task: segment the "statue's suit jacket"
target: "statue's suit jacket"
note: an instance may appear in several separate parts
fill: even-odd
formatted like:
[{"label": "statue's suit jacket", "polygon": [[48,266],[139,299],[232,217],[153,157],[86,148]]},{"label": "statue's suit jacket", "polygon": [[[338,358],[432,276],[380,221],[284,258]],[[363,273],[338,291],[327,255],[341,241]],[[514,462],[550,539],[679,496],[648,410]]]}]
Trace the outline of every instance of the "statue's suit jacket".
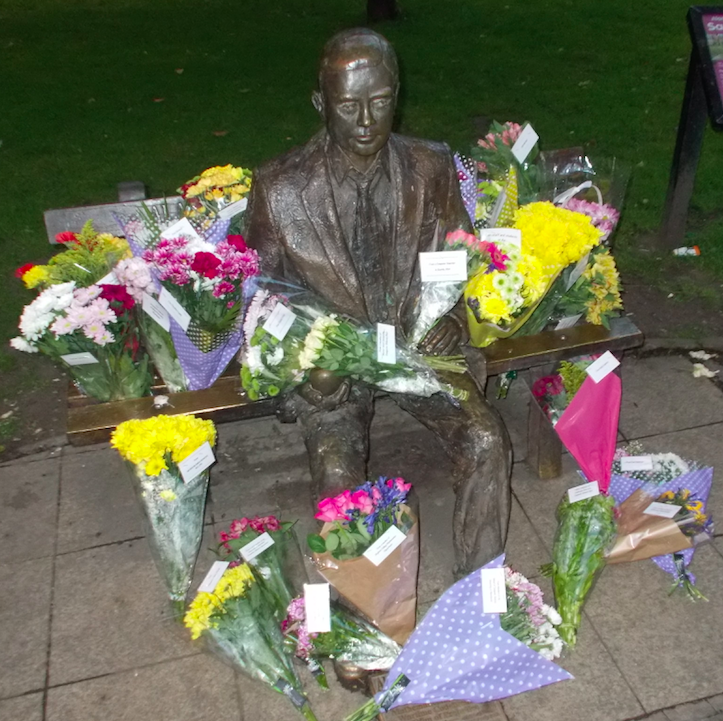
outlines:
[{"label": "statue's suit jacket", "polygon": [[[250,201],[246,217],[246,242],[260,253],[263,273],[305,286],[327,301],[334,310],[365,322],[369,322],[361,285],[370,282],[381,283],[384,279],[359,277],[351,257],[336,210],[326,157],[327,135],[323,130],[303,146],[265,164],[254,174]],[[390,294],[393,300],[393,320],[398,327],[408,332],[413,321],[414,305],[419,296],[418,252],[437,250],[446,232],[459,228],[470,229],[470,223],[462,202],[451,154],[447,145],[392,134],[388,142],[391,184],[394,190],[393,249],[384,255],[393,259]]]}]

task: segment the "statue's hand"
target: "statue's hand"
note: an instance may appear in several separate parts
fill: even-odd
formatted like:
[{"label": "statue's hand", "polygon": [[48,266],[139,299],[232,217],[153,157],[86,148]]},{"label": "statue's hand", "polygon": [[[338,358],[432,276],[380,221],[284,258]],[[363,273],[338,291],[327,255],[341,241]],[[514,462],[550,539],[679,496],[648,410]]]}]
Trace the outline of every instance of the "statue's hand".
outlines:
[{"label": "statue's hand", "polygon": [[426,355],[452,355],[459,345],[462,335],[462,331],[458,322],[448,316],[444,316],[437,323],[425,336],[419,345],[419,350]]},{"label": "statue's hand", "polygon": [[350,380],[341,378],[321,369],[313,369],[310,373],[309,381],[299,387],[298,392],[304,400],[322,410],[333,410],[347,401],[351,388]]}]

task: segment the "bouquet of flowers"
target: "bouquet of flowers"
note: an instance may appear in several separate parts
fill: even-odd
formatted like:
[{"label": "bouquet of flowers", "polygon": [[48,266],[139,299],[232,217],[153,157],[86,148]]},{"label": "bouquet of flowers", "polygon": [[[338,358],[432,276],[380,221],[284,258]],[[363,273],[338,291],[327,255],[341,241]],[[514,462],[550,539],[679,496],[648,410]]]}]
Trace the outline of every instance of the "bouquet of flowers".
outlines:
[{"label": "bouquet of flowers", "polygon": [[[251,399],[275,396],[304,382],[313,368],[328,370],[341,377],[351,377],[387,391],[427,396],[442,392],[460,400],[466,399],[466,392],[438,379],[434,370],[463,373],[466,367],[461,357],[426,357],[397,344],[395,363],[380,362],[377,357],[377,331],[363,328],[351,319],[321,310],[317,301],[308,299],[301,293],[292,298],[287,294],[273,294],[266,288],[258,289],[249,304],[244,326],[245,339],[241,354],[241,383]],[[290,309],[294,317],[282,339],[267,329],[267,323],[279,304]]]},{"label": "bouquet of flowers", "polygon": [[183,462],[196,452],[213,462],[213,454],[210,448],[215,444],[216,432],[213,422],[189,416],[172,416],[160,415],[144,420],[131,420],[120,424],[112,434],[111,444],[129,465],[134,488],[145,517],[148,541],[158,570],[167,587],[169,597],[176,612],[182,613],[185,607],[185,599],[191,584],[196,560],[201,542],[210,463],[197,465],[204,470],[183,472]]},{"label": "bouquet of flowers", "polygon": [[228,531],[220,533],[217,553],[222,560],[229,561],[231,566],[238,565],[242,559],[256,570],[262,578],[276,606],[277,614],[280,620],[284,618],[288,607],[295,595],[300,591],[305,578],[301,554],[293,527],[293,522],[282,522],[273,515],[260,517],[235,519],[231,523]]},{"label": "bouquet of flowers", "polygon": [[[504,565],[504,554],[456,583],[443,594],[427,613],[390,670],[383,690],[349,717],[345,721],[371,721],[378,713],[398,706],[454,701],[481,703],[500,699],[573,677],[560,668],[535,650],[534,634],[528,633],[526,624],[515,624],[517,598],[510,599],[513,608],[505,613],[486,613],[480,586],[481,570],[500,568]],[[536,599],[532,605],[537,609],[531,623],[540,620],[541,594],[533,583],[524,591]],[[505,623],[520,628],[522,639],[505,630]],[[539,628],[557,618],[549,610]],[[508,590],[512,579],[516,586],[525,583],[509,572]],[[559,637],[551,643],[560,646]]]},{"label": "bouquet of flowers", "polygon": [[246,563],[227,569],[212,592],[199,592],[189,607],[184,620],[185,626],[190,629],[193,640],[203,636],[213,650],[234,667],[286,696],[307,721],[315,721],[315,717],[303,692],[290,655],[286,654],[283,638],[275,612],[275,606],[259,579]]},{"label": "bouquet of flowers", "polygon": [[388,671],[401,650],[397,643],[363,619],[337,603],[331,602],[331,631],[324,633],[310,633],[307,628],[305,603],[303,598],[296,598],[289,604],[286,617],[280,626],[291,651],[306,664],[321,686],[328,689],[325,671],[319,660],[325,657],[333,659],[337,668],[343,669],[347,664],[366,671]]},{"label": "bouquet of flowers", "polygon": [[140,347],[138,330],[133,311],[136,302],[120,285],[92,285],[87,288],[77,288],[73,281],[49,286],[24,308],[19,325],[21,335],[9,341],[14,349],[30,353],[42,352],[65,366],[83,392],[101,401],[110,401],[149,395],[152,380],[147,357]]},{"label": "bouquet of flowers", "polygon": [[207,169],[177,189],[184,201],[184,215],[195,222],[199,222],[202,230],[208,229],[215,223],[225,223],[224,234],[230,231],[229,224],[233,223],[235,232],[242,232],[240,222],[248,201],[247,196],[251,188],[252,174],[250,170],[229,165],[223,166],[215,166]]},{"label": "bouquet of flowers", "polygon": [[539,379],[533,386],[533,396],[554,426],[556,432],[580,466],[586,480],[597,483],[599,494],[579,499],[567,492],[557,509],[558,526],[553,546],[553,561],[545,570],[552,578],[558,610],[563,620],[559,633],[565,642],[574,647],[582,606],[594,580],[604,566],[606,551],[616,532],[613,513],[614,499],[607,495],[610,484],[620,410],[621,392],[620,378],[612,372],[597,380],[588,374],[593,358],[585,358],[575,361],[561,363],[559,373]]},{"label": "bouquet of flowers", "polygon": [[62,251],[54,256],[44,265],[25,264],[16,270],[15,275],[22,280],[26,288],[41,290],[55,284],[74,282],[77,287],[86,287],[105,279],[120,260],[130,256],[131,252],[126,240],[104,233],[99,234],[94,229],[92,219],[85,223],[80,233],[68,231],[60,233],[56,236],[56,241],[63,246]]},{"label": "bouquet of flowers", "polygon": [[[651,558],[661,568],[674,577],[672,590],[681,587],[693,601],[704,596],[695,588],[695,578],[688,570],[695,548],[712,537],[713,525],[706,508],[713,477],[713,467],[702,467],[694,461],[687,461],[672,453],[645,455],[639,444],[631,444],[628,448],[617,451],[610,489],[617,503],[618,538],[608,553],[608,563],[617,563]],[[627,462],[632,458],[633,466],[641,463],[647,467],[642,470],[628,470]]]},{"label": "bouquet of flowers", "polygon": [[332,498],[326,498],[319,502],[316,518],[325,523],[319,534],[310,534],[307,539],[316,566],[321,574],[342,596],[386,634],[399,643],[404,643],[416,623],[416,588],[419,560],[418,521],[405,502],[411,486],[401,478],[391,479],[380,477],[375,483],[368,482],[352,490],[347,490]]}]

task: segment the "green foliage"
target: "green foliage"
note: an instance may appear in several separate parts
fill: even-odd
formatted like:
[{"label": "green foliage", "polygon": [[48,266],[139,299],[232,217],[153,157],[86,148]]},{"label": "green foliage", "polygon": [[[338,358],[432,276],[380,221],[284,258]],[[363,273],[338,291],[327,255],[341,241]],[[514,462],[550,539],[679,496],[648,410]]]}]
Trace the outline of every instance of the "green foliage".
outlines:
[{"label": "green foliage", "polygon": [[560,365],[559,372],[563,382],[567,397],[569,403],[580,388],[587,377],[585,369],[589,364],[589,362],[574,362],[562,361]]}]

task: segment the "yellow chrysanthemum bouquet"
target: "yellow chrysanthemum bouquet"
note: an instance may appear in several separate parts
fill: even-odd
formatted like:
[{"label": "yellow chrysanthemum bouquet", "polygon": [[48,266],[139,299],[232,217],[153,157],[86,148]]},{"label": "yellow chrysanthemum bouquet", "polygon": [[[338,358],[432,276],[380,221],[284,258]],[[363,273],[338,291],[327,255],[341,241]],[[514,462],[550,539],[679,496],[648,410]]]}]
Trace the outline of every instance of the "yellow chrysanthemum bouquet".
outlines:
[{"label": "yellow chrysanthemum bouquet", "polygon": [[503,259],[501,263],[490,262],[483,264],[466,286],[465,297],[471,344],[477,347],[485,347],[499,338],[506,338],[519,331],[529,318],[563,269],[579,262],[600,242],[602,232],[593,226],[589,217],[582,214],[559,208],[548,202],[535,202],[521,207],[516,211],[513,227],[520,231],[521,243],[519,247],[507,242],[494,244]]},{"label": "yellow chrysanthemum bouquet", "polygon": [[64,250],[54,256],[44,265],[27,264],[17,269],[16,274],[22,281],[26,288],[42,290],[50,286],[73,281],[78,289],[95,284],[109,275],[116,264],[123,259],[131,257],[131,251],[126,240],[107,233],[96,233],[92,220],[88,220],[79,233],[68,231],[60,233],[55,238]]},{"label": "yellow chrysanthemum bouquet", "polygon": [[190,631],[193,639],[203,637],[214,651],[235,668],[242,671],[252,678],[268,685],[274,690],[287,696],[296,709],[309,721],[316,721],[293,665],[292,658],[285,649],[284,640],[276,613],[277,605],[269,594],[262,577],[255,575],[249,565],[243,563],[225,571],[212,591],[200,591],[190,605],[184,619],[184,624]]},{"label": "yellow chrysanthemum bouquet", "polygon": [[225,166],[215,166],[207,169],[177,189],[184,199],[184,213],[187,218],[201,221],[202,229],[206,229],[217,219],[234,222],[235,232],[240,232],[239,222],[247,204],[247,196],[250,191],[252,176],[251,170],[229,164]]},{"label": "yellow chrysanthemum bouquet", "polygon": [[120,424],[112,435],[111,444],[131,467],[133,484],[146,520],[147,536],[157,568],[167,587],[169,597],[177,613],[182,613],[190,586],[202,536],[205,504],[209,477],[209,466],[215,461],[211,447],[215,444],[216,432],[213,422],[189,416],[172,416],[161,415],[144,420],[131,420]]}]

